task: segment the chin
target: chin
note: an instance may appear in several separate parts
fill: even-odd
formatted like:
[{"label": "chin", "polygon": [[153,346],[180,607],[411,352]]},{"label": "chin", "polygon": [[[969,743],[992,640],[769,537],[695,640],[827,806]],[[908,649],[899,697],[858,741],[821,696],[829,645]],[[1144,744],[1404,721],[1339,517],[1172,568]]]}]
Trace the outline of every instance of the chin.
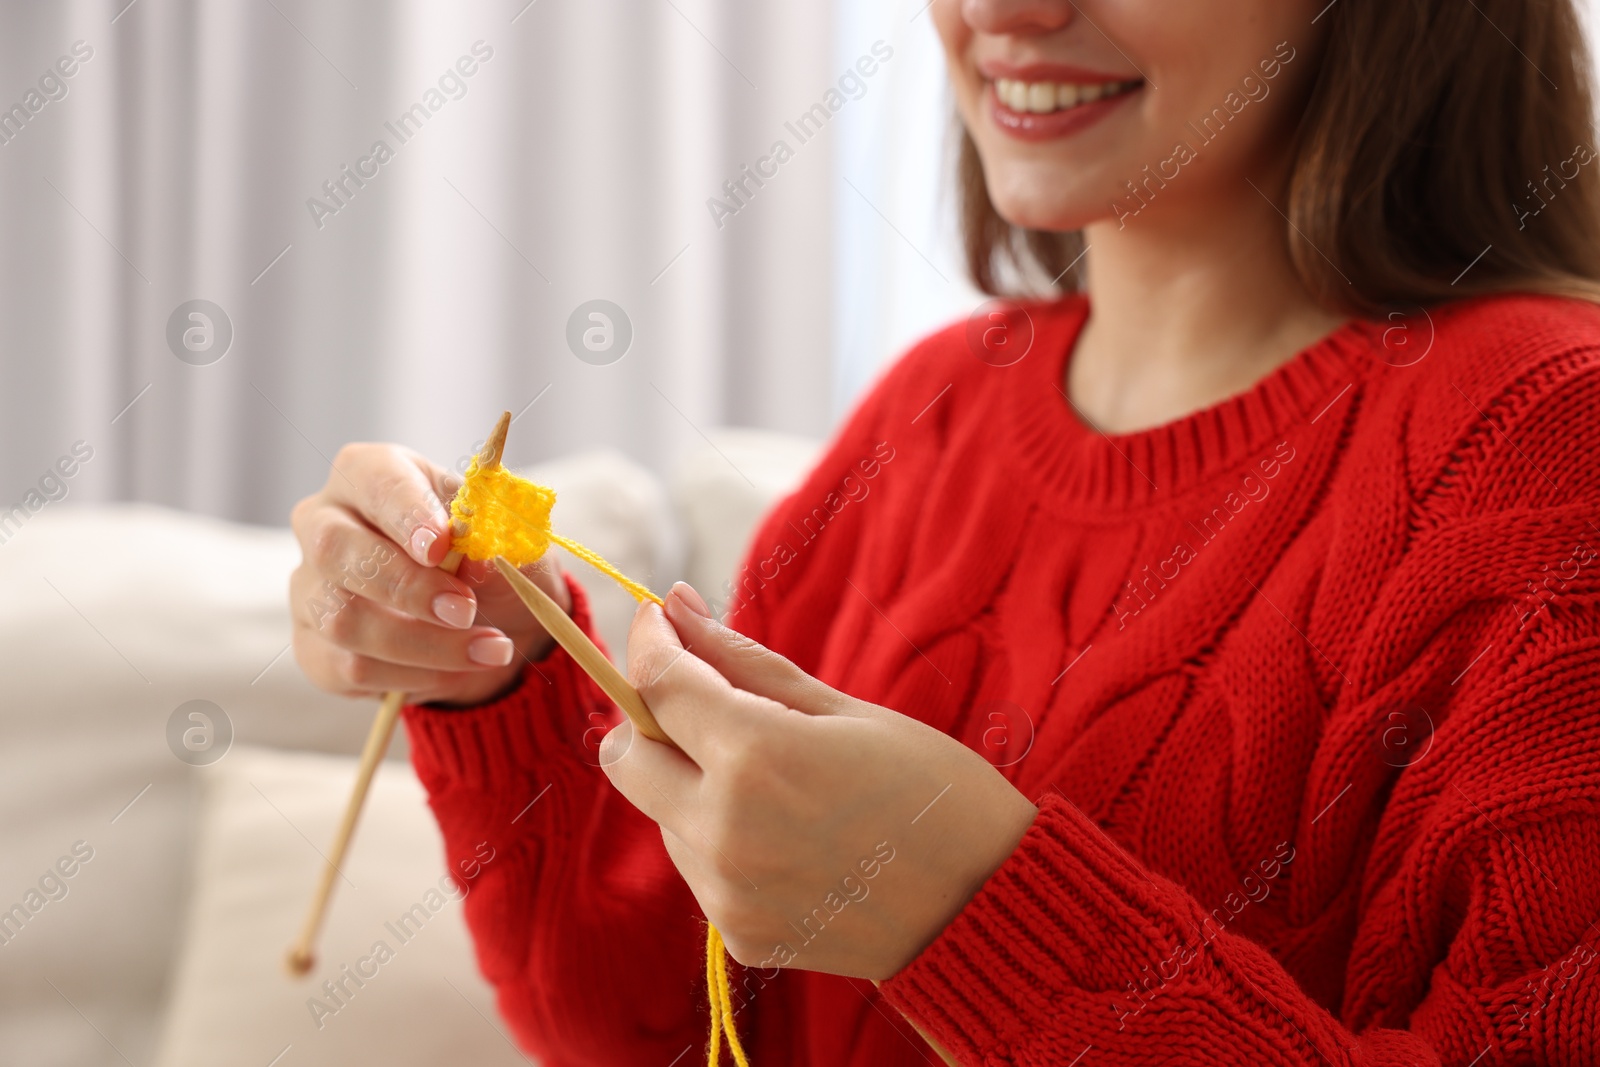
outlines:
[{"label": "chin", "polygon": [[1011,225],[1030,230],[1069,232],[1077,230],[1108,215],[1109,196],[1099,201],[1072,187],[1078,184],[1057,174],[1014,173],[1010,167],[998,168],[986,167],[985,176],[990,197],[998,214]]}]

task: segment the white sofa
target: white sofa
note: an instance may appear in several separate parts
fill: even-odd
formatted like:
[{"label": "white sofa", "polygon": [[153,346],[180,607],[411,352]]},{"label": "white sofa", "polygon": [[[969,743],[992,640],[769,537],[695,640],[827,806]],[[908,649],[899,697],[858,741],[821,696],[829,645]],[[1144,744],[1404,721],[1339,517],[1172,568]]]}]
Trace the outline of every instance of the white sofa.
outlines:
[{"label": "white sofa", "polygon": [[[0,836],[0,1061],[37,1067],[109,1065],[296,1067],[317,1064],[519,1063],[473,965],[458,903],[435,891],[445,870],[436,834],[400,742],[379,777],[328,922],[317,969],[308,983],[293,983],[280,969],[345,797],[374,705],[322,695],[305,682],[290,652],[286,580],[299,555],[288,531],[240,526],[144,505],[79,508],[48,506],[0,549],[0,647],[6,682],[0,710]],[[532,473],[558,490],[556,526],[658,588],[686,576],[718,607],[754,520],[813,462],[816,442],[748,431],[721,431],[708,448],[685,457],[666,484],[615,453],[586,454],[544,465]],[[618,653],[634,605],[622,591],[590,579],[599,629]],[[191,719],[176,709],[197,699],[220,707],[233,736],[224,751],[225,723]],[[385,924],[408,912],[428,920],[402,940]],[[201,760],[226,751],[206,767],[179,759],[185,729]],[[395,951],[381,966],[369,959],[379,939]],[[344,968],[371,975],[357,984]]]}]

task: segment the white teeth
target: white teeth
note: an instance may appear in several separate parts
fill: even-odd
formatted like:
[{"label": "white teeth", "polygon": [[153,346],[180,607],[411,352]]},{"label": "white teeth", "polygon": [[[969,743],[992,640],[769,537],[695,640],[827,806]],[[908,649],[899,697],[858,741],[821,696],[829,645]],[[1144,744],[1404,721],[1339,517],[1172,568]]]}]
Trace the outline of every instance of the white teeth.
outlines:
[{"label": "white teeth", "polygon": [[994,81],[995,93],[1000,102],[1013,111],[1021,112],[1042,113],[1071,108],[1123,93],[1138,87],[1141,83],[1137,81],[1074,83],[1027,82],[1001,78]]}]

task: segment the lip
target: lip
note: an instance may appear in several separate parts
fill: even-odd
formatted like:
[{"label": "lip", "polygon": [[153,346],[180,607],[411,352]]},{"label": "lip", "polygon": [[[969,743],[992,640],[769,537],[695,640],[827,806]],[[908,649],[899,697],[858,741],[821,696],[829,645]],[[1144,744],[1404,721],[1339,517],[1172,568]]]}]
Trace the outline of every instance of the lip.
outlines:
[{"label": "lip", "polygon": [[990,82],[1000,79],[1017,80],[1029,82],[1045,82],[1091,84],[1124,81],[1142,80],[1142,76],[1136,72],[1132,74],[1097,71],[1067,64],[1044,62],[1013,63],[1004,60],[986,59],[976,64],[979,73]]},{"label": "lip", "polygon": [[[1072,136],[1101,121],[1122,105],[1136,98],[1144,89],[1144,83],[1128,92],[1071,108],[1047,113],[1017,112],[1001,102],[991,79],[985,90],[991,120],[1000,131],[1018,140],[1030,142],[1043,142]],[[1037,77],[1031,80],[1050,81],[1051,77]],[[1069,82],[1075,80],[1068,77],[1060,80]],[[1108,81],[1124,80],[1109,77]]]}]

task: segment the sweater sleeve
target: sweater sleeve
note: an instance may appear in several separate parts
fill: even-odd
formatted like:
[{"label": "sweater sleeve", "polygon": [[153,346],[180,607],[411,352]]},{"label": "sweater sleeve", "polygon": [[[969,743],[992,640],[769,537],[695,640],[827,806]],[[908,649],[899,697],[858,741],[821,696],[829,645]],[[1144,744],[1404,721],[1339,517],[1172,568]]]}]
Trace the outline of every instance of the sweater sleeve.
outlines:
[{"label": "sweater sleeve", "polygon": [[[1404,823],[1409,840],[1397,870],[1368,873],[1342,1008],[1336,1012],[1314,1000],[1266,949],[1229,929],[1183,887],[1144,868],[1063,796],[1048,793],[1021,844],[947,929],[883,989],[890,1001],[966,1065],[1096,1064],[1265,1063],[1310,1067],[1592,1064],[1600,1061],[1600,723],[1593,708],[1600,685],[1600,612],[1591,605],[1533,623],[1513,647],[1474,666],[1482,681],[1437,713],[1436,753],[1403,772],[1378,833],[1380,837]],[[1516,629],[1513,605],[1501,604],[1506,629]],[[1420,816],[1393,809],[1425,803]]]},{"label": "sweater sleeve", "polygon": [[[657,827],[612,789],[597,763],[597,742],[621,714],[565,652],[558,648],[543,660],[526,666],[522,685],[500,701],[466,710],[405,708],[414,764],[442,831],[450,869],[467,896],[463,906],[481,970],[496,989],[501,1014],[524,1047],[546,1067],[670,1063],[690,1045],[703,1042],[702,921],[698,907],[667,856]],[[585,632],[595,637],[585,594],[569,576],[575,619]]]}]

